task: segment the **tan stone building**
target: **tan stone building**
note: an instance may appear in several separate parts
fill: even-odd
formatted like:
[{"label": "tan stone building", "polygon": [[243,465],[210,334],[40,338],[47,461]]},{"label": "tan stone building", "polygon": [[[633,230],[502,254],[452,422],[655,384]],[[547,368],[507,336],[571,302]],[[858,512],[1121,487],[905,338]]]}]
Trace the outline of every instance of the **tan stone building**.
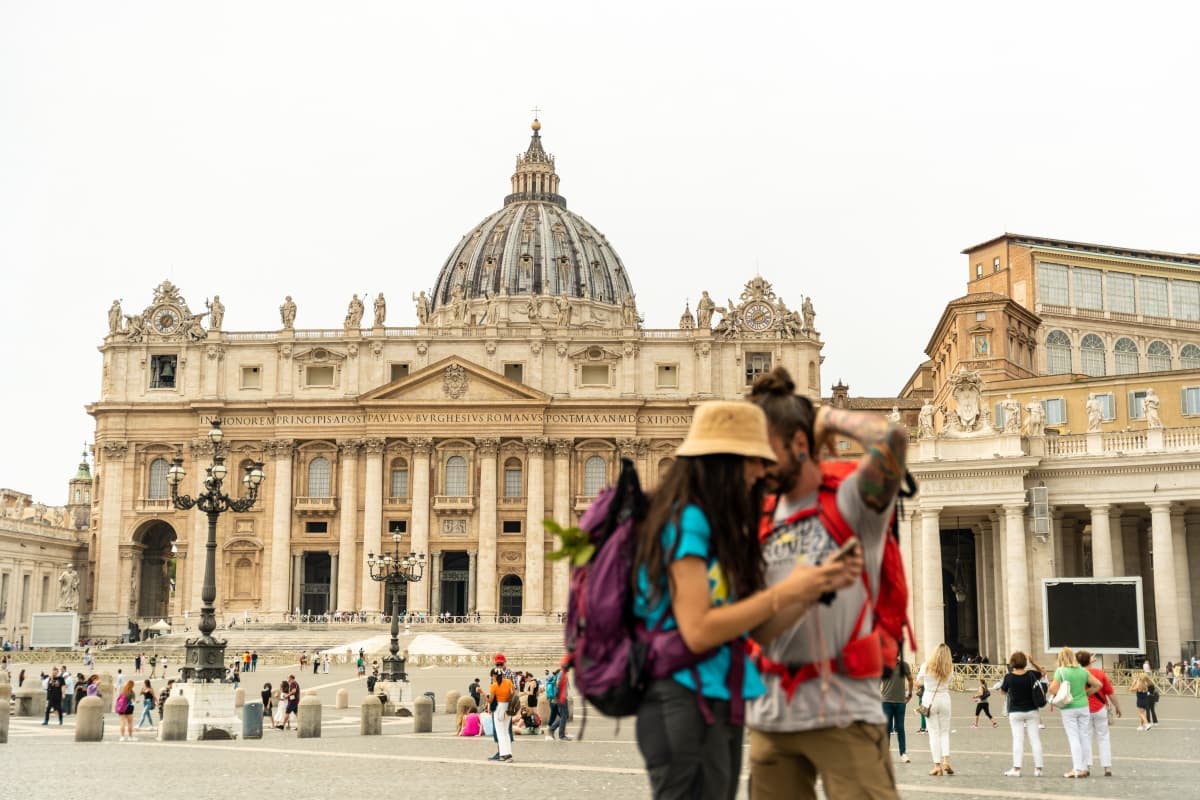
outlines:
[{"label": "tan stone building", "polygon": [[[386,298],[354,298],[338,327],[296,328],[297,307],[284,298],[276,331],[226,331],[224,306],[214,297],[207,322],[189,308],[180,288],[164,281],[144,310],[127,317],[114,301],[104,344],[102,397],[87,409],[96,419],[96,536],[90,630],[93,635],[119,635],[130,618],[144,625],[164,617],[178,624],[200,609],[206,517],[172,509],[165,473],[172,458],[182,454],[193,487],[212,450],[204,436],[213,417],[222,419],[231,464],[265,461],[261,500],[249,512],[222,514],[218,535],[217,606],[222,616],[278,620],[293,612],[362,611],[372,615],[383,608],[382,590],[365,573],[366,554],[390,547],[392,534],[427,557],[425,577],[404,600],[408,612],[540,622],[566,609],[567,566],[545,559],[555,543],[542,531],[544,517],[571,524],[596,493],[614,477],[621,457],[633,458],[651,484],[687,430],[694,404],[707,398],[739,398],[756,375],[780,363],[793,372],[807,394],[819,396],[821,349],[811,298],[792,311],[762,277],[716,290],[737,295],[719,307],[704,291],[695,311],[685,308],[677,329],[646,329],[638,312],[630,276],[606,237],[567,206],[536,122],[528,149],[520,155],[502,208],[471,228],[450,254],[429,291],[416,294],[417,327],[388,327]],[[402,297],[420,287],[397,286]]]}]

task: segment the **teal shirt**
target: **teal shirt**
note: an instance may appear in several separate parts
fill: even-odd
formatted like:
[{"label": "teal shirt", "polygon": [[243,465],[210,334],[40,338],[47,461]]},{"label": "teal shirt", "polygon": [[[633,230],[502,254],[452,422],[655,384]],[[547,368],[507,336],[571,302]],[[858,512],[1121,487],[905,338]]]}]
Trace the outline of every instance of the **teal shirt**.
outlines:
[{"label": "teal shirt", "polygon": [[1069,683],[1073,701],[1064,708],[1071,709],[1089,706],[1086,690],[1089,673],[1084,667],[1075,666],[1073,667],[1058,667],[1054,674],[1054,680]]},{"label": "teal shirt", "polygon": [[[712,606],[720,606],[736,600],[710,547],[711,530],[705,515],[697,506],[687,505],[680,516],[682,535],[675,558],[698,557],[704,560],[708,568],[710,598]],[[703,696],[721,700],[729,700],[727,678],[731,662],[731,647],[727,644],[720,647],[714,655],[695,666],[701,682],[700,692]],[[638,590],[634,602],[634,615],[643,620],[648,628],[655,626],[664,615],[663,630],[675,629],[677,625],[671,613],[669,591],[663,586],[658,601],[652,608],[650,604],[651,588],[644,566],[638,573]],[[748,700],[762,696],[766,690],[758,670],[750,659],[746,658],[743,686],[743,697]],[[677,535],[675,523],[669,523],[662,531],[663,553],[671,554]],[[693,690],[697,689],[690,669],[677,671],[672,677],[678,683]]]}]

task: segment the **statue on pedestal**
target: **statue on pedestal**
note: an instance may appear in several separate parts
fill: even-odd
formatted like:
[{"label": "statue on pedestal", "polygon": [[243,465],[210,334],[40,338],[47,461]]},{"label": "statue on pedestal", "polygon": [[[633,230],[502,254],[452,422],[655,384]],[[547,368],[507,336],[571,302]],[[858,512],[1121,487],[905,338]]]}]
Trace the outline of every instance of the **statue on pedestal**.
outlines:
[{"label": "statue on pedestal", "polygon": [[119,299],[115,299],[112,303],[108,312],[109,334],[116,334],[121,332],[122,311]]},{"label": "statue on pedestal", "polygon": [[354,294],[349,304],[347,313],[344,322],[344,327],[348,330],[353,330],[361,328],[361,324],[365,308],[364,304],[359,298],[357,294]]},{"label": "statue on pedestal", "polygon": [[1004,427],[1004,433],[1009,434],[1019,434],[1021,429],[1021,406],[1019,402],[1013,398],[1011,394],[1007,394],[1005,399],[1002,404],[1005,416]]},{"label": "statue on pedestal", "polygon": [[710,297],[708,291],[703,291],[701,299],[698,302],[696,316],[696,327],[703,329],[711,329],[712,317],[716,307],[714,302]]},{"label": "statue on pedestal", "polygon": [[1093,433],[1100,432],[1103,415],[1103,403],[1095,393],[1089,393],[1086,403],[1087,423],[1087,433]]},{"label": "statue on pedestal", "polygon": [[1025,430],[1027,436],[1034,437],[1045,436],[1045,411],[1043,405],[1034,395],[1031,400],[1026,406],[1027,416]]},{"label": "statue on pedestal", "polygon": [[63,611],[74,611],[78,609],[80,583],[78,574],[72,565],[68,565],[59,577],[59,605]]},{"label": "statue on pedestal", "polygon": [[416,302],[416,315],[419,324],[424,325],[428,324],[431,311],[429,298],[423,290],[418,295],[414,295],[412,299]]},{"label": "statue on pedestal", "polygon": [[206,304],[210,319],[210,328],[213,330],[220,330],[222,325],[225,308],[218,295],[215,294],[211,302],[206,300]]},{"label": "statue on pedestal", "polygon": [[1143,401],[1143,409],[1148,428],[1155,429],[1163,427],[1159,414],[1159,410],[1160,400],[1154,388],[1150,386],[1147,390],[1146,396]]},{"label": "statue on pedestal", "polygon": [[292,297],[287,295],[283,304],[280,307],[281,320],[283,329],[288,330],[293,329],[297,310],[296,304],[293,302]]},{"label": "statue on pedestal", "polygon": [[927,399],[920,410],[918,420],[918,439],[934,438],[934,417],[936,409],[931,399]]},{"label": "statue on pedestal", "polygon": [[374,302],[374,316],[373,327],[378,328],[383,327],[386,319],[386,302],[383,293],[380,292]]}]

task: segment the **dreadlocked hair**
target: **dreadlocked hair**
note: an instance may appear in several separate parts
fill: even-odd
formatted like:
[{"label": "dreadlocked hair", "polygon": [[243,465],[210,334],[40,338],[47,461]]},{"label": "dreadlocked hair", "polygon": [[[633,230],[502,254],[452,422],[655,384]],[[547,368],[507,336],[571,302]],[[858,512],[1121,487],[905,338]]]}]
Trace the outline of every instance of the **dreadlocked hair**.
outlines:
[{"label": "dreadlocked hair", "polygon": [[664,549],[663,532],[670,522],[677,532],[674,542],[678,542],[681,514],[689,503],[699,507],[707,519],[711,532],[710,546],[715,561],[720,564],[727,582],[739,598],[748,597],[765,587],[764,566],[757,535],[757,527],[762,506],[762,489],[758,484],[752,489],[745,489],[744,458],[738,455],[716,454],[691,457],[678,456],[649,498],[647,512],[638,527],[633,580],[645,567],[651,591],[651,603],[657,603],[666,584],[663,577],[672,554]]},{"label": "dreadlocked hair", "polygon": [[786,442],[790,442],[798,431],[803,431],[808,443],[809,453],[813,452],[814,444],[813,430],[815,418],[815,412],[812,402],[806,397],[796,394],[795,384],[787,370],[780,365],[772,370],[759,376],[752,386],[748,399],[762,408],[767,417],[770,430]]}]

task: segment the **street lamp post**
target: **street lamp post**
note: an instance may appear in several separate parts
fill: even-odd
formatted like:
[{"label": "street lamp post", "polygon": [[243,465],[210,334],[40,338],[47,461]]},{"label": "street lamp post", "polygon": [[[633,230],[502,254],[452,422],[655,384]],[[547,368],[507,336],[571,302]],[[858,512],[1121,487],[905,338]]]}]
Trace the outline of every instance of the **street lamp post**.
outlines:
[{"label": "street lamp post", "polygon": [[196,507],[207,515],[208,525],[205,568],[201,599],[200,637],[186,641],[185,663],[180,671],[185,682],[223,682],[225,674],[224,653],[226,642],[212,637],[216,626],[215,606],[216,590],[215,582],[216,530],[219,515],[230,510],[238,512],[246,511],[254,505],[263,477],[262,462],[255,462],[247,467],[243,482],[247,492],[242,498],[231,498],[221,490],[228,471],[221,449],[223,435],[219,420],[213,420],[208,436],[214,447],[212,464],[207,468],[203,491],[194,498],[188,495],[179,495],[179,487],[186,475],[182,457],[176,457],[167,474],[173,505],[182,511]]},{"label": "street lamp post", "polygon": [[367,561],[371,579],[384,583],[392,598],[390,655],[383,659],[382,682],[406,682],[405,659],[399,652],[399,641],[400,589],[408,583],[420,581],[423,574],[425,555],[420,553],[400,554],[400,534],[393,534],[393,554],[378,554],[368,553]]}]

